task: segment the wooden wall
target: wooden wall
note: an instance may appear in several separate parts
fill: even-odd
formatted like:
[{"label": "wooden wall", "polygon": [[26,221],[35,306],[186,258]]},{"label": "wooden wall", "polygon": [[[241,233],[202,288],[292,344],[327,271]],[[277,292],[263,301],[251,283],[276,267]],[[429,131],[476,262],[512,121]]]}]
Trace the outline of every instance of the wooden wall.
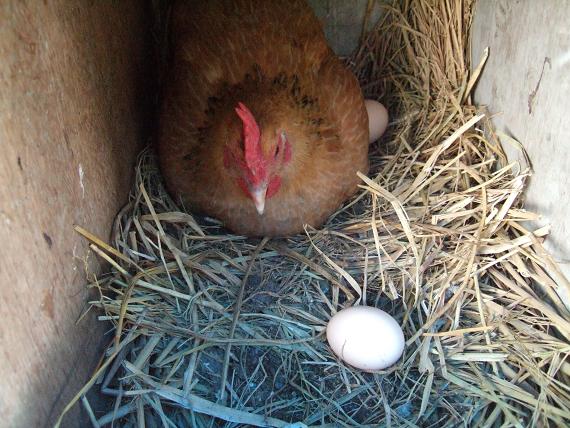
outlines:
[{"label": "wooden wall", "polygon": [[[473,64],[477,64],[485,46],[490,48],[489,60],[475,92],[475,102],[489,106],[491,113],[495,114],[493,121],[497,128],[520,141],[528,152],[534,172],[526,196],[526,207],[543,215],[542,223],[551,223],[552,232],[546,243],[568,278],[570,278],[570,105],[570,3],[566,0],[546,0],[536,1],[514,0],[478,0],[473,26]],[[515,147],[505,146],[512,161],[521,157]],[[570,296],[566,296],[566,304],[570,306]]]},{"label": "wooden wall", "polygon": [[[39,1],[5,0],[0,3],[0,401],[0,425],[8,427],[50,427],[63,406],[77,391],[96,364],[103,335],[102,325],[89,316],[75,325],[86,308],[87,297],[84,272],[86,245],[73,231],[74,224],[84,225],[99,236],[107,237],[115,214],[127,198],[136,153],[148,135],[142,124],[149,123],[145,110],[152,90],[146,79],[151,65],[146,3],[139,1]],[[81,426],[77,409],[66,426]],[[94,259],[87,263],[95,267]]]}]

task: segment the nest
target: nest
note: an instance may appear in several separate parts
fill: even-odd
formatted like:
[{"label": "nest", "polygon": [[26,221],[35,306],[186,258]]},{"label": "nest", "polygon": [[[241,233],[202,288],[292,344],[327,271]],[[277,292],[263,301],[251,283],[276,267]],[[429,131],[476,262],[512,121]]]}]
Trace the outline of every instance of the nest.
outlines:
[{"label": "nest", "polygon": [[[191,215],[169,198],[161,183],[152,153],[144,152],[136,171],[136,183],[129,202],[116,218],[111,246],[79,227],[77,231],[90,241],[93,252],[111,265],[111,273],[94,278],[91,284],[101,295],[92,305],[104,312],[98,319],[113,323],[113,338],[95,374],[68,407],[81,400],[95,426],[193,426],[320,426],[562,426],[570,423],[570,314],[557,293],[570,286],[542,245],[549,228],[529,229],[527,225],[538,216],[523,209],[521,197],[530,173],[528,165],[509,164],[500,144],[517,142],[495,133],[484,111],[471,103],[471,92],[486,59],[470,73],[469,48],[472,1],[412,1],[386,6],[380,22],[362,39],[360,48],[347,61],[359,79],[366,96],[387,104],[393,119],[387,135],[371,149],[371,173],[363,177],[361,191],[330,218],[324,228],[284,239],[253,240],[230,234],[216,221]],[[336,359],[323,336],[329,318],[342,308],[358,304],[376,306],[391,314],[402,326],[407,342],[401,361],[386,371],[365,374]],[[97,415],[84,394],[91,389],[112,397],[115,405]]]}]

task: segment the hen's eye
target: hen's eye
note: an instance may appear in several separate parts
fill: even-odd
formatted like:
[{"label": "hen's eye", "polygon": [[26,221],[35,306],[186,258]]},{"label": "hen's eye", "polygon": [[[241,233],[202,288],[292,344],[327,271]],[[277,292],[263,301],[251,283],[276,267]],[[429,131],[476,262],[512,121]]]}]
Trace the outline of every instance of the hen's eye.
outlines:
[{"label": "hen's eye", "polygon": [[274,156],[276,159],[281,150],[281,148],[286,141],[286,137],[285,132],[281,132],[279,136],[279,140],[276,146],[274,154]]}]

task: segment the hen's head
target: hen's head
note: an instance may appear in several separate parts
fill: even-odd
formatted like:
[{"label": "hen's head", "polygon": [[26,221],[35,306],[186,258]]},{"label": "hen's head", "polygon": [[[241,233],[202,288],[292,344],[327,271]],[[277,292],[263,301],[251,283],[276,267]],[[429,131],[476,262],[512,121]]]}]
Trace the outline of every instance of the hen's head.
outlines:
[{"label": "hen's head", "polygon": [[281,186],[281,174],[283,167],[290,161],[292,152],[290,143],[287,139],[285,131],[280,131],[272,138],[263,145],[261,131],[252,113],[241,101],[235,110],[243,125],[240,141],[226,145],[224,155],[224,166],[233,171],[236,183],[252,200],[259,215],[263,214],[265,207],[265,201],[277,194]]}]

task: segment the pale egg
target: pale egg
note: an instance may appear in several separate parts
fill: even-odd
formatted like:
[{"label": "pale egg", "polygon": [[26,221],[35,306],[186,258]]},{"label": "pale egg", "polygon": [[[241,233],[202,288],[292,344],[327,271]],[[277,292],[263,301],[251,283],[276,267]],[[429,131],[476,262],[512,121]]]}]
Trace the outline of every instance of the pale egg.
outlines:
[{"label": "pale egg", "polygon": [[369,142],[371,143],[379,139],[383,135],[387,128],[388,124],[388,112],[386,108],[379,102],[374,100],[366,99],[365,104],[368,115],[369,121]]},{"label": "pale egg", "polygon": [[327,340],[334,353],[343,361],[357,368],[367,371],[373,371],[385,369],[396,363],[403,353],[405,340],[401,327],[389,314],[375,307],[363,306],[354,306],[340,311],[332,317],[327,326],[326,333]]}]

